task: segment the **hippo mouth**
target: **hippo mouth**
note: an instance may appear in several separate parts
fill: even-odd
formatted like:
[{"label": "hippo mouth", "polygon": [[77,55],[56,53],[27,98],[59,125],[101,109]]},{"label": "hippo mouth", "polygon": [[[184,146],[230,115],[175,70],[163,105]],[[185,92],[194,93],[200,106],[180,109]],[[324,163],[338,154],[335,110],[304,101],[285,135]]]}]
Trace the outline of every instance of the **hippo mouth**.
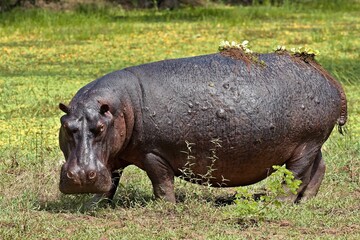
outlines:
[{"label": "hippo mouth", "polygon": [[82,179],[78,178],[76,179],[71,176],[63,170],[61,171],[59,187],[60,191],[65,194],[69,194],[92,193],[105,193],[111,190],[112,184],[111,176],[109,172],[105,169],[102,171],[96,172],[93,179],[84,178]]}]

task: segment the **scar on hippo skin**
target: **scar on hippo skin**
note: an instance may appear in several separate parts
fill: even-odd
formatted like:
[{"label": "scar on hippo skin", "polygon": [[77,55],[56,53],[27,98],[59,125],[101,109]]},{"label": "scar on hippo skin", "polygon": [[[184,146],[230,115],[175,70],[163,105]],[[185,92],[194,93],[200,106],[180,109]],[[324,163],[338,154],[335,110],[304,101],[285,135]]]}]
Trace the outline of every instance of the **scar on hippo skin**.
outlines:
[{"label": "scar on hippo skin", "polygon": [[[316,196],[325,173],[325,163],[320,150],[337,123],[340,128],[346,123],[347,113],[347,105],[345,93],[340,84],[317,63],[311,61],[300,63],[285,54],[256,54],[257,61],[265,63],[264,67],[249,67],[250,62],[242,56],[229,57],[226,52],[179,59],[167,60],[131,67],[108,74],[88,84],[79,90],[68,105],[60,103],[58,108],[66,114],[61,117],[62,125],[59,132],[59,144],[66,160],[61,169],[59,189],[65,194],[84,193],[98,193],[97,197],[113,198],[122,174],[113,173],[132,164],[145,171],[151,181],[155,197],[175,203],[174,177],[182,177],[189,160],[183,152],[187,149],[186,143],[196,143],[196,150],[191,153],[196,161],[191,170],[197,177],[207,172],[210,166],[217,171],[211,171],[211,186],[218,187],[226,179],[226,187],[244,186],[256,183],[269,176],[269,170],[275,165],[285,165],[302,183],[297,193],[291,197],[294,202],[307,199]],[[212,159],[209,150],[213,148],[213,139],[221,139],[221,148],[216,149],[216,162]],[[74,127],[74,131],[69,131],[70,127]]]}]

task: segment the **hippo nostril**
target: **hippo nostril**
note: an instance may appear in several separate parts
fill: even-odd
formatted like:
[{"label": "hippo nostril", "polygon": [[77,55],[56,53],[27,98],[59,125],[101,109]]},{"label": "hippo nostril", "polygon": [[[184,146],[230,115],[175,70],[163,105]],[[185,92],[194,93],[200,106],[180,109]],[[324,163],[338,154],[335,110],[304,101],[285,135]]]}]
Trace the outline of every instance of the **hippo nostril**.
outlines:
[{"label": "hippo nostril", "polygon": [[70,171],[68,171],[66,176],[70,179],[74,179],[74,173]]},{"label": "hippo nostril", "polygon": [[95,178],[96,176],[96,172],[94,171],[90,171],[88,174],[88,178],[91,180]]}]

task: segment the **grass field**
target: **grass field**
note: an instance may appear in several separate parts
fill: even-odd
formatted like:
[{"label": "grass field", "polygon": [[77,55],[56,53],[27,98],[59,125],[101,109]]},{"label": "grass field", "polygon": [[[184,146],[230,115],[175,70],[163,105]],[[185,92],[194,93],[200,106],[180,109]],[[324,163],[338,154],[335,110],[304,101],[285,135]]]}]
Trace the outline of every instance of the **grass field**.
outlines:
[{"label": "grass field", "polygon": [[[52,12],[41,10],[15,10],[8,13],[0,13],[0,212],[0,239],[360,239],[360,63],[360,1],[337,1],[326,4],[309,3],[304,5],[277,7],[234,7],[220,6],[172,11],[136,11],[126,12],[120,9],[82,7],[75,11],[63,12]],[[285,204],[278,209],[270,207],[264,218],[248,218],[236,215],[236,205],[217,206],[215,199],[231,194],[235,189],[211,189],[176,180],[176,191],[179,202],[176,206],[153,201],[151,185],[144,172],[134,167],[126,169],[113,208],[99,208],[83,212],[82,205],[90,196],[64,196],[58,190],[59,169],[64,160],[57,143],[60,112],[57,107],[59,102],[67,103],[81,86],[111,71],[138,64],[165,59],[191,56],[216,52],[219,42],[224,39],[241,41],[246,39],[250,41],[250,49],[259,52],[269,52],[278,44],[289,47],[309,46],[320,51],[318,61],[343,84],[348,98],[349,118],[345,137],[335,131],[323,148],[324,156],[327,166],[327,172],[317,197],[307,202],[296,205]]]}]

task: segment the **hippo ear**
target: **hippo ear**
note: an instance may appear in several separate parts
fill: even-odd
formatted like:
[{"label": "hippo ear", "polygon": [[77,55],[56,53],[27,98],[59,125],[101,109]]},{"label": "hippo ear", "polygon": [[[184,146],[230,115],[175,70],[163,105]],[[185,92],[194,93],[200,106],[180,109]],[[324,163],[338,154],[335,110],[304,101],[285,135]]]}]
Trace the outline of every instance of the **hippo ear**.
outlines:
[{"label": "hippo ear", "polygon": [[102,114],[102,115],[109,111],[110,109],[109,105],[107,104],[102,104],[100,108],[100,114]]},{"label": "hippo ear", "polygon": [[69,113],[69,109],[68,106],[64,105],[66,104],[60,103],[59,104],[59,109],[63,111],[64,113],[68,114]]}]

